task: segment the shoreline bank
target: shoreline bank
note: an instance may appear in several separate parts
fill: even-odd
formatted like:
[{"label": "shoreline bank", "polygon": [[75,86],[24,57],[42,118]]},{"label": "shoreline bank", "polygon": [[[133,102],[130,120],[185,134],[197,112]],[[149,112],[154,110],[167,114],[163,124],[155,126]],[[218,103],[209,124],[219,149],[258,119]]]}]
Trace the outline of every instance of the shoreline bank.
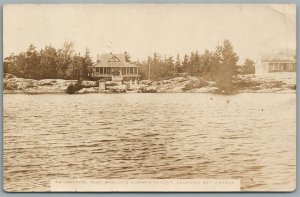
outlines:
[{"label": "shoreline bank", "polygon": [[[192,76],[186,76],[184,77],[176,77],[166,80],[155,81],[143,80],[139,81],[139,84],[129,84],[129,82],[124,82],[127,87],[132,87],[137,90],[153,90],[158,93],[210,93],[223,94],[217,92],[218,90],[215,82]],[[6,94],[66,94],[67,87],[71,84],[76,84],[78,80],[48,79],[37,80],[31,79],[19,78],[12,75],[6,74],[3,79],[3,93]],[[235,93],[296,93],[296,76],[285,76],[264,78],[253,75],[239,75],[234,82]],[[97,81],[82,81],[82,88],[75,94],[97,93],[113,93],[108,91],[99,91],[99,85]]]}]

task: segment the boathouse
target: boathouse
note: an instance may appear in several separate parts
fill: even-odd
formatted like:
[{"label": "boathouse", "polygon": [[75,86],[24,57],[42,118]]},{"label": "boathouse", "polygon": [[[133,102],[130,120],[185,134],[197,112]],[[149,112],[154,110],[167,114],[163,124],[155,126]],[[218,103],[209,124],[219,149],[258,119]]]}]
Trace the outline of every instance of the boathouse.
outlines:
[{"label": "boathouse", "polygon": [[138,66],[130,62],[126,62],[125,54],[116,54],[111,53],[107,54],[102,54],[98,57],[97,62],[92,68],[92,77],[98,79],[103,79],[111,81],[121,81],[138,80],[139,76],[138,71]]},{"label": "boathouse", "polygon": [[271,53],[261,54],[255,64],[255,74],[258,75],[265,75],[269,73],[282,72],[296,72],[296,54],[295,50],[294,50],[287,49],[274,54]]}]

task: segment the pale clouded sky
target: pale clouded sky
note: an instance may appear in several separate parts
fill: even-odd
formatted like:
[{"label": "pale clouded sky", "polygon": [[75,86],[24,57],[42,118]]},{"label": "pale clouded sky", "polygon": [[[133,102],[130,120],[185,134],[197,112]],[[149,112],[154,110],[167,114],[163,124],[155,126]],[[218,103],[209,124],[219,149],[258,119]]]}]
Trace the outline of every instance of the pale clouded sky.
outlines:
[{"label": "pale clouded sky", "polygon": [[97,54],[110,52],[117,53],[128,51],[134,60],[144,60],[155,52],[170,55],[182,54],[197,50],[201,52],[206,49],[212,50],[225,39],[229,39],[233,44],[235,51],[240,55],[240,64],[247,57],[255,60],[260,52],[289,48],[296,49],[296,6],[291,4],[271,5],[258,4],[254,5],[220,5],[171,4],[167,5],[157,4],[142,5],[129,4],[125,5],[9,5],[4,7],[4,56],[26,50],[31,43],[39,49],[49,44],[55,47],[61,47],[64,41],[73,41],[77,52],[84,52],[85,48],[89,48],[94,59]]}]

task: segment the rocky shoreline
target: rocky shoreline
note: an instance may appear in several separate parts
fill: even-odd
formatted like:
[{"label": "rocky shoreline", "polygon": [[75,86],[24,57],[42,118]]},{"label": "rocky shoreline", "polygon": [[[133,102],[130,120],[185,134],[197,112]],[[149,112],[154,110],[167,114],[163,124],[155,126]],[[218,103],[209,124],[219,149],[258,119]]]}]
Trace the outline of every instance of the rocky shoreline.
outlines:
[{"label": "rocky shoreline", "polygon": [[[157,81],[141,80],[137,85],[131,84],[136,89],[153,90],[158,93],[216,93],[218,89],[215,82],[211,81],[207,81],[201,78],[190,76],[185,76],[183,77],[177,77],[170,79]],[[9,74],[5,74],[3,81],[4,88],[3,89],[4,94],[57,94],[66,93],[66,90],[69,85],[77,83],[77,80],[49,79],[45,79],[39,80],[19,78]],[[296,77],[291,76],[281,77],[260,78],[253,75],[242,75],[235,79],[234,84],[237,93],[268,93],[272,92],[287,93],[292,93],[296,91]],[[99,91],[98,85],[98,81],[82,81],[82,89],[76,92],[77,94],[92,93],[97,93],[110,92],[108,91]]]}]

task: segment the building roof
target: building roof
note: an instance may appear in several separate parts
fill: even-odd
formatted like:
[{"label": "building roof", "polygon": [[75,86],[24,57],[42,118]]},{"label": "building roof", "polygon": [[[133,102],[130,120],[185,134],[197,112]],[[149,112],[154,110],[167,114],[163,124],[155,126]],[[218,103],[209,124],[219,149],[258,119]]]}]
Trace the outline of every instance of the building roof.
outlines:
[{"label": "building roof", "polygon": [[261,61],[265,62],[263,61],[267,61],[271,60],[274,55],[275,54],[269,53],[261,53],[259,56],[261,60]]},{"label": "building roof", "polygon": [[295,61],[296,59],[296,54],[295,50],[291,50],[287,49],[282,51],[281,51],[275,55],[272,59],[272,61],[277,61],[275,60],[284,61],[286,60],[291,61]]},{"label": "building roof", "polygon": [[129,62],[126,62],[125,58],[125,54],[115,54],[109,53],[111,54],[101,54],[100,59],[98,59],[96,65],[95,63],[94,67],[139,67]]},{"label": "building roof", "polygon": [[266,62],[286,62],[284,61],[295,62],[296,60],[296,51],[291,49],[284,49],[286,50],[282,50],[276,53],[264,53],[260,54],[261,61]]}]

